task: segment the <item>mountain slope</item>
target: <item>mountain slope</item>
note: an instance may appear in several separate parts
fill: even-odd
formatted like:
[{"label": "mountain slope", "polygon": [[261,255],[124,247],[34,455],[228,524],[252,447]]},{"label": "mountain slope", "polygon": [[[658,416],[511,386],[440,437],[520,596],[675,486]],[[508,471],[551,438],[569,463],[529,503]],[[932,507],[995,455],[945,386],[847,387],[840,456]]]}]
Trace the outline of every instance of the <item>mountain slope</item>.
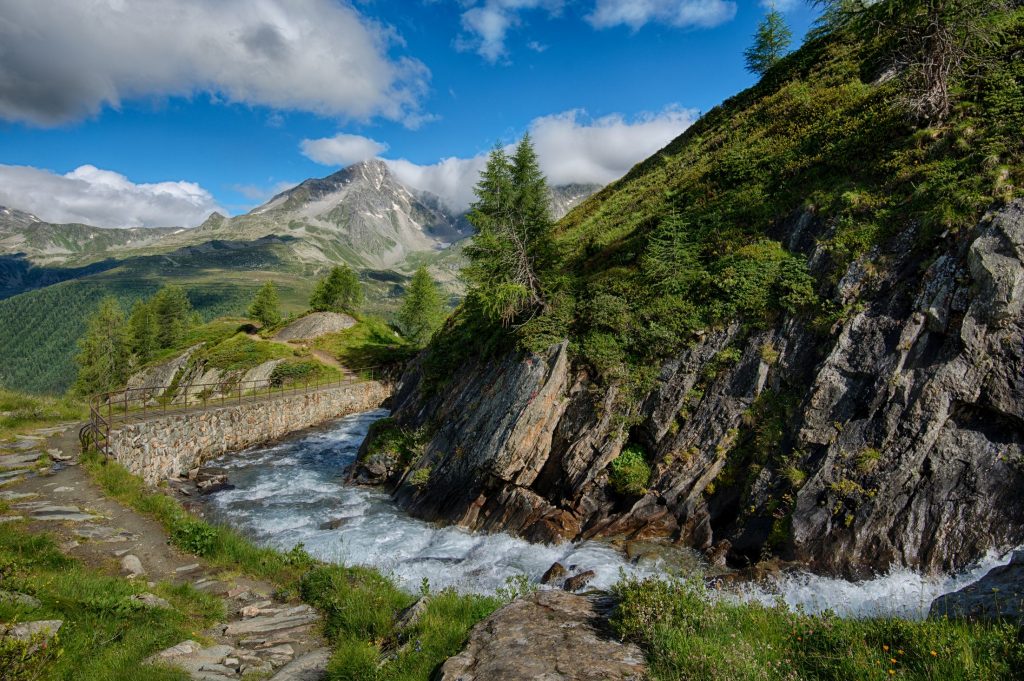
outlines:
[{"label": "mountain slope", "polygon": [[509,335],[467,307],[403,379],[393,409],[395,430],[432,433],[411,464],[415,476],[372,440],[355,477],[392,486],[399,503],[422,517],[546,540],[603,536],[678,541],[738,567],[775,555],[853,576],[903,565],[934,571],[961,568],[991,548],[1004,549],[1024,542],[1024,349],[1024,205],[1015,200],[1024,170],[1019,130],[1024,120],[1024,14],[1016,9],[993,17],[1002,33],[986,44],[973,77],[959,83],[952,115],[943,123],[917,128],[904,110],[903,79],[892,75],[885,40],[847,28],[816,38],[771,70],[760,84],[710,112],[670,145],[570,213],[557,228],[566,285],[552,295],[549,309]]}]

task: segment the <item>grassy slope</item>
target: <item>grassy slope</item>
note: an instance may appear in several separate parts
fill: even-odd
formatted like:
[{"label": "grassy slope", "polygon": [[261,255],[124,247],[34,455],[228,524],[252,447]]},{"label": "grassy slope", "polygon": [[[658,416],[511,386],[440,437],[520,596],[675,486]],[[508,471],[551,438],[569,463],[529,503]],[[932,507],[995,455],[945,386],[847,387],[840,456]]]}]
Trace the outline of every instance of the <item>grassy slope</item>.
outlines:
[{"label": "grassy slope", "polygon": [[[32,595],[42,603],[36,608],[0,600],[0,622],[59,619],[64,622],[55,641],[26,658],[24,650],[0,640],[0,677],[14,681],[27,681],[38,678],[73,681],[131,681],[138,679],[142,661],[155,652],[189,638],[223,617],[221,601],[187,586],[160,584],[153,588],[124,579],[105,576],[63,555],[48,537],[28,535],[15,524],[0,525],[0,574],[4,588]],[[146,608],[130,600],[131,595],[148,591],[155,592],[170,602],[176,610]],[[187,680],[187,675],[173,670],[153,667],[146,669],[146,678],[156,680]]]},{"label": "grassy slope", "polygon": [[974,225],[987,207],[1015,196],[1024,179],[1024,153],[1019,132],[1024,124],[1024,65],[1014,57],[1024,45],[1024,21],[1021,10],[1005,15],[1003,38],[990,46],[989,67],[957,87],[957,102],[947,123],[927,128],[913,127],[899,105],[899,80],[876,82],[885,65],[874,43],[842,34],[815,39],[771,70],[759,84],[715,108],[671,144],[576,209],[559,223],[557,239],[563,261],[552,310],[519,330],[520,341],[532,349],[569,335],[578,354],[607,376],[622,376],[622,367],[647,368],[691,343],[695,331],[739,318],[753,324],[768,323],[784,309],[785,291],[800,276],[779,243],[786,218],[808,210],[832,228],[819,238],[830,257],[814,286],[822,300],[800,308],[824,321],[843,313],[828,304],[832,286],[850,261],[910,225],[917,224],[914,247],[926,255],[949,248],[942,238]]},{"label": "grassy slope", "polygon": [[17,434],[57,423],[82,420],[87,416],[87,407],[81,402],[70,397],[58,398],[25,395],[0,388],[0,442],[11,439]]}]

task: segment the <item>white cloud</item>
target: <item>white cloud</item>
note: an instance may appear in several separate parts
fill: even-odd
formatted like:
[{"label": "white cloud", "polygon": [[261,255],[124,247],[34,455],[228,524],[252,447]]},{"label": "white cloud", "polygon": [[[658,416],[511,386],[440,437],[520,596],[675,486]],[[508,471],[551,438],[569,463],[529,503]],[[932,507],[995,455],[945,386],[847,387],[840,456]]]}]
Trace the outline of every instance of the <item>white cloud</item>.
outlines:
[{"label": "white cloud", "polygon": [[47,222],[60,223],[76,222],[105,227],[196,226],[215,211],[225,212],[208,192],[198,184],[184,181],[136,184],[123,175],[89,165],[84,165],[64,175],[28,166],[0,165],[0,204],[30,212]]},{"label": "white cloud", "polygon": [[[660,113],[640,115],[631,121],[620,115],[613,115],[591,120],[579,109],[536,119],[529,125],[542,170],[552,185],[576,183],[606,184],[624,175],[632,166],[656,152],[681,133],[698,117],[695,111],[671,107]],[[464,210],[473,199],[473,189],[487,160],[487,153],[469,158],[448,158],[431,165],[419,165],[403,159],[387,161],[395,175],[407,185],[439,195],[454,210]]]},{"label": "white cloud", "polygon": [[303,155],[320,164],[329,165],[345,166],[373,158],[388,149],[388,145],[363,136],[340,133],[332,137],[315,139],[303,139],[299,145]]},{"label": "white cloud", "polygon": [[647,23],[656,22],[678,27],[710,28],[732,20],[736,14],[737,8],[736,3],[730,0],[597,0],[594,10],[587,17],[588,22],[596,28],[607,28],[619,25],[626,25],[636,31]]},{"label": "white cloud", "polygon": [[417,123],[418,103],[426,89],[429,72],[419,61],[390,55],[399,40],[393,31],[364,17],[348,3],[331,0],[50,0],[0,0],[0,119],[47,126],[72,122],[97,113],[106,106],[118,107],[123,100],[144,97],[186,96],[209,92],[215,99],[363,120],[378,116]]},{"label": "white cloud", "polygon": [[[491,63],[495,63],[507,56],[506,39],[510,30],[521,25],[522,21],[520,14],[523,10],[542,9],[553,15],[560,13],[564,5],[564,0],[485,0],[481,5],[476,5],[474,0],[469,0],[471,5],[461,16],[461,23],[464,34],[458,37],[455,43],[456,48],[462,51],[474,51]],[[533,41],[532,45],[539,44]]]}]

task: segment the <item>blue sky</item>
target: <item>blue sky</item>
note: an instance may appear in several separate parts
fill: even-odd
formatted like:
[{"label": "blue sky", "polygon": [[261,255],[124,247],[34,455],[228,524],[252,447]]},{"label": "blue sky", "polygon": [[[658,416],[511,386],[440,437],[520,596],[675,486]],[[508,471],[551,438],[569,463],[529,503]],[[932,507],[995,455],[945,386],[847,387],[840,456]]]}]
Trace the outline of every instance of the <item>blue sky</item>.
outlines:
[{"label": "blue sky", "polygon": [[[743,68],[742,53],[765,9],[755,0],[373,0],[349,4],[333,0],[137,0],[127,12],[120,0],[51,0],[43,10],[35,0],[0,0],[0,77],[0,119],[0,203],[34,212],[44,219],[114,224],[195,224],[212,208],[241,213],[288,184],[329,173],[346,163],[374,154],[393,161],[402,179],[463,204],[481,155],[496,142],[510,143],[528,129],[535,132],[545,169],[558,181],[607,181],[667,142],[697,116],[755,81]],[[780,3],[799,43],[814,17],[804,2]]]}]

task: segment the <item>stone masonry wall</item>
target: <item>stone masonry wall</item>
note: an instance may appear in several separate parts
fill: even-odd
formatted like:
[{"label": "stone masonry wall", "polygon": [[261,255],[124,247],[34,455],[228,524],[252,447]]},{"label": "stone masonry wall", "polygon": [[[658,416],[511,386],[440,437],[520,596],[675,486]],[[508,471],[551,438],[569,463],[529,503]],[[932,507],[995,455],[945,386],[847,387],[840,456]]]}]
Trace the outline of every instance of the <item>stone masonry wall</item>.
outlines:
[{"label": "stone masonry wall", "polygon": [[367,382],[308,393],[181,414],[170,414],[142,422],[118,426],[111,433],[113,458],[150,484],[186,473],[206,460],[231,451],[241,450],[332,419],[380,407],[390,394],[390,387],[378,382]]}]

